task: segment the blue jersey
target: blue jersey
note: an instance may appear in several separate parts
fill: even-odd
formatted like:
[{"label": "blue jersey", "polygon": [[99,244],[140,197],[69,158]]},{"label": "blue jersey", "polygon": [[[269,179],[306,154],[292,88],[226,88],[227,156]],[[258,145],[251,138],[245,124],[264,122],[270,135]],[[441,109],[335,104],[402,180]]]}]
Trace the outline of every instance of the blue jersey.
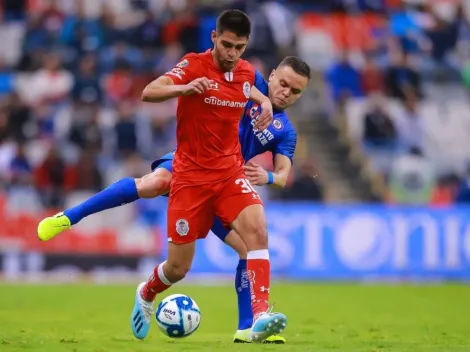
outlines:
[{"label": "blue jersey", "polygon": [[[269,151],[274,154],[281,154],[286,156],[292,161],[296,146],[297,138],[296,130],[289,120],[285,111],[274,111],[273,121],[266,130],[260,131],[255,130],[253,126],[256,118],[261,114],[261,107],[256,103],[249,101],[246,106],[242,119],[240,123],[239,136],[243,158],[247,162],[254,157]],[[268,85],[260,73],[256,71],[255,85],[264,95],[268,96]]]},{"label": "blue jersey", "polygon": [[[292,161],[296,146],[297,138],[296,130],[289,120],[285,111],[274,111],[273,122],[264,131],[255,131],[254,127],[255,119],[261,114],[261,107],[253,102],[249,101],[245,108],[243,116],[240,122],[239,139],[241,146],[242,156],[246,162],[258,155],[262,154],[268,151],[272,152],[273,156],[277,154],[281,154],[286,156]],[[174,150],[152,163],[152,171],[158,167],[164,167],[171,172],[171,163],[165,162],[173,160],[174,154]],[[262,93],[267,96],[268,94],[268,84],[260,73],[256,70],[255,87]]]}]

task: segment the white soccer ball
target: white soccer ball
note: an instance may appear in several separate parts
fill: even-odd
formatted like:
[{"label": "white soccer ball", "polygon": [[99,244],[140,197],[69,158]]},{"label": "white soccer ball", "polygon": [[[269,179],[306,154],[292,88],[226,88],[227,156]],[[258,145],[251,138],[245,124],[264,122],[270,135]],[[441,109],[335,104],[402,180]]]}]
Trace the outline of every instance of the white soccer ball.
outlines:
[{"label": "white soccer ball", "polygon": [[162,300],[158,306],[156,312],[156,317],[157,325],[164,334],[172,338],[181,338],[189,336],[197,330],[200,324],[201,314],[198,306],[194,300],[188,296],[181,294],[173,294]]}]

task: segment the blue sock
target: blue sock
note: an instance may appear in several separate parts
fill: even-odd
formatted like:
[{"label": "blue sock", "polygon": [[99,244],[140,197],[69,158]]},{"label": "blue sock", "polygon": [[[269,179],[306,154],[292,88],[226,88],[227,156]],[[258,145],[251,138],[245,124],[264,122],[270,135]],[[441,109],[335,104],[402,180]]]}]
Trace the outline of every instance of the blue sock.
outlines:
[{"label": "blue sock", "polygon": [[139,199],[136,184],[133,178],[127,177],[129,178],[124,178],[111,185],[82,203],[72,208],[65,210],[64,213],[70,220],[72,225],[76,224],[86,216],[129,203],[133,202]]},{"label": "blue sock", "polygon": [[237,267],[235,281],[235,287],[237,295],[239,320],[238,323],[238,330],[244,330],[252,327],[253,320],[253,315],[252,310],[251,299],[250,286],[247,273],[247,263],[246,259],[240,259]]}]

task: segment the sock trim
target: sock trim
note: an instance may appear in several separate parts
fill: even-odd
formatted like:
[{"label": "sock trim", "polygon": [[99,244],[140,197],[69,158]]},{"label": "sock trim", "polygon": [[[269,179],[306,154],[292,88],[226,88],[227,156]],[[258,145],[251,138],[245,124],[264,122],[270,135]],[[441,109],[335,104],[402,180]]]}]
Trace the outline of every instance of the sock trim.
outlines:
[{"label": "sock trim", "polygon": [[261,259],[269,260],[269,253],[268,249],[261,249],[263,250],[259,250],[249,251],[247,254],[247,258],[248,260]]},{"label": "sock trim", "polygon": [[158,266],[157,272],[158,270],[158,275],[160,279],[165,285],[170,286],[173,284],[168,280],[164,274],[163,269],[163,265],[167,262],[165,261]]}]

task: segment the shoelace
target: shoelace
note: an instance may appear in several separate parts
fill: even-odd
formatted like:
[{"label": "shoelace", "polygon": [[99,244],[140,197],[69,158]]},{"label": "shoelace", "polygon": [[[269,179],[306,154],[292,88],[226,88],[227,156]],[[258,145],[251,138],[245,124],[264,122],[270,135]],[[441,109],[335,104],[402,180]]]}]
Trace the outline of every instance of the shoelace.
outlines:
[{"label": "shoelace", "polygon": [[144,314],[144,317],[147,322],[150,322],[152,318],[153,314],[153,304],[151,303],[141,302],[141,307]]},{"label": "shoelace", "polygon": [[273,312],[274,306],[275,308],[275,303],[274,303],[270,305],[269,305],[267,310],[266,313],[269,314],[274,314],[277,312]]}]

